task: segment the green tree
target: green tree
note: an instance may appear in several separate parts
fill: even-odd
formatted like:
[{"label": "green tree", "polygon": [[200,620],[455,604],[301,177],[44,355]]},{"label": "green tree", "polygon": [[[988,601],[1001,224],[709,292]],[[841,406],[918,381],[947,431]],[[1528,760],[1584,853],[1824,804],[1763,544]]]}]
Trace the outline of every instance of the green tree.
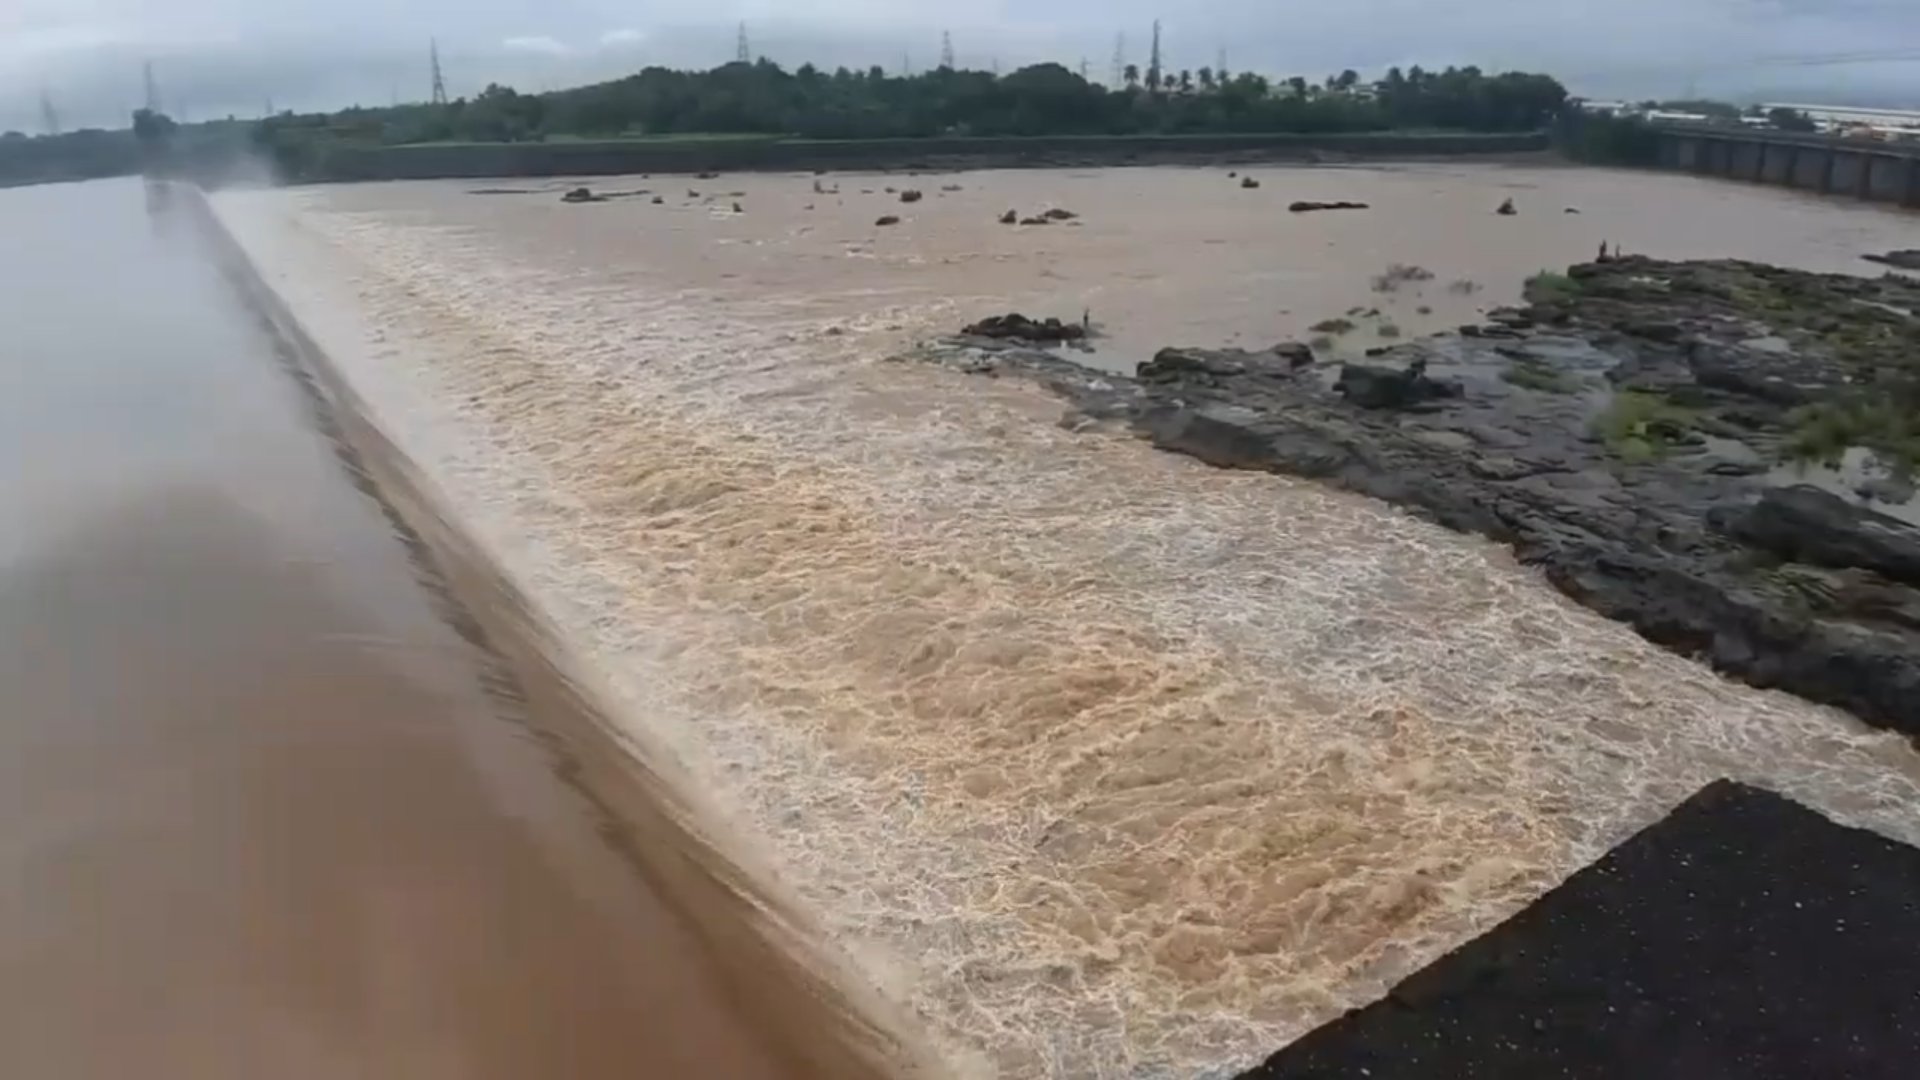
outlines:
[{"label": "green tree", "polygon": [[1777,129],[1790,132],[1809,133],[1818,131],[1817,124],[1804,112],[1784,107],[1775,107],[1768,110],[1767,117],[1770,124]]},{"label": "green tree", "polygon": [[1339,74],[1334,81],[1336,88],[1343,92],[1349,92],[1361,81],[1358,73],[1351,69],[1346,69]]},{"label": "green tree", "polygon": [[1194,85],[1194,81],[1192,72],[1188,70],[1182,70],[1178,77],[1178,84],[1179,90],[1183,93],[1190,93]]},{"label": "green tree", "polygon": [[1138,88],[1141,78],[1141,73],[1137,64],[1127,63],[1123,70],[1123,78],[1125,86],[1130,89]]},{"label": "green tree", "polygon": [[1214,89],[1215,85],[1214,73],[1210,67],[1202,66],[1196,73],[1198,82],[1203,90],[1210,91]]}]

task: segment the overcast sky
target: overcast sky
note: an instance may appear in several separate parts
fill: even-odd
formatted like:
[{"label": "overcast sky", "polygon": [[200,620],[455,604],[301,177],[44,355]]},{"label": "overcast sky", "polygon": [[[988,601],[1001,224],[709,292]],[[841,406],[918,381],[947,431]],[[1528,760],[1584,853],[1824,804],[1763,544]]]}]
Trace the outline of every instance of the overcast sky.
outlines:
[{"label": "overcast sky", "polygon": [[[141,62],[152,59],[166,110],[190,119],[259,114],[266,103],[302,110],[425,98],[428,88],[427,41],[437,36],[451,93],[469,95],[492,80],[536,90],[610,77],[651,64],[708,67],[732,58],[737,23],[746,21],[753,51],[786,65],[928,67],[937,61],[941,31],[950,31],[961,66],[1010,68],[1053,58],[1105,79],[1121,32],[1127,59],[1145,66],[1152,19],[1162,17],[1165,65],[1172,70],[1212,65],[1224,46],[1229,69],[1321,77],[1349,66],[1371,75],[1389,65],[1469,63],[1547,71],[1589,96],[1677,96],[1691,89],[1724,96],[1805,97],[1883,104],[1920,104],[1920,0],[1182,0],[992,0],[967,6],[947,0],[711,0],[701,3],[616,0],[0,0],[0,129],[39,130],[42,89],[55,101],[63,126],[118,125],[141,97]],[[1897,52],[1904,47],[1914,60],[1822,65],[1790,64],[1785,59]]]}]

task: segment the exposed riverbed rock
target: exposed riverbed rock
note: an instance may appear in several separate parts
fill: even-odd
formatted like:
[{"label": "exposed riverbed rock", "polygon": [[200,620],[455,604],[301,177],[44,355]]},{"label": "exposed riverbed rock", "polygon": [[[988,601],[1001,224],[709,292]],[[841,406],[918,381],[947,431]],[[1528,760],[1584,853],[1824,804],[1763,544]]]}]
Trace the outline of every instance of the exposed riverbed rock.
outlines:
[{"label": "exposed riverbed rock", "polygon": [[1830,457],[1849,443],[1869,445],[1900,474],[1920,458],[1903,419],[1920,407],[1920,282],[1804,273],[1733,261],[1671,263],[1628,256],[1570,268],[1566,281],[1473,337],[1455,333],[1393,346],[1376,364],[1314,365],[1311,350],[1164,349],[1127,379],[1015,342],[1069,340],[1076,326],[990,320],[914,354],[970,372],[1032,378],[1069,400],[1081,416],[1128,425],[1156,445],[1224,467],[1295,473],[1383,499],[1440,524],[1504,541],[1562,591],[1653,640],[1750,681],[1846,708],[1871,722],[1920,736],[1920,536],[1913,506],[1880,512],[1854,504],[1852,485],[1795,470],[1789,459]]},{"label": "exposed riverbed rock", "polygon": [[1920,249],[1900,249],[1881,254],[1869,254],[1861,257],[1869,261],[1905,270],[1920,271]]},{"label": "exposed riverbed rock", "polygon": [[1335,210],[1360,210],[1369,209],[1369,204],[1357,202],[1343,201],[1326,202],[1302,200],[1291,203],[1288,208],[1291,213],[1302,213]]},{"label": "exposed riverbed rock", "polygon": [[1054,317],[1036,320],[1018,313],[1010,313],[1006,315],[986,318],[965,328],[962,332],[970,336],[994,339],[1007,339],[1040,343],[1075,341],[1085,337],[1085,328],[1079,323],[1065,323]]},{"label": "exposed riverbed rock", "polygon": [[895,215],[882,215],[876,219],[875,225],[883,227],[897,225],[901,219]]},{"label": "exposed riverbed rock", "polygon": [[578,187],[565,192],[561,197],[561,202],[573,204],[601,202],[609,201],[607,196],[595,194],[589,187]]}]

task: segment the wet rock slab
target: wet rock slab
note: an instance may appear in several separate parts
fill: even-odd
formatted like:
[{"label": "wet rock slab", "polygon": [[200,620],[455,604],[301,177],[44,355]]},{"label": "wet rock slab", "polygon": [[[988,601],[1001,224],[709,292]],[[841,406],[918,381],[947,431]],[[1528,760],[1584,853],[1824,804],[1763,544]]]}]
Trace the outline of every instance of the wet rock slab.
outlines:
[{"label": "wet rock slab", "polygon": [[1384,999],[1315,1030],[1242,1075],[1241,1080],[1488,1080],[1554,1078],[1661,1080],[1890,1080],[1920,1075],[1920,851],[1868,832],[1841,826],[1774,793],[1720,780],[1496,928],[1402,981]]},{"label": "wet rock slab", "polygon": [[[1808,432],[1807,409],[1889,439],[1879,402],[1920,398],[1920,286],[1727,262],[1673,263],[1628,259],[1571,268],[1553,292],[1467,332],[1398,345],[1366,364],[1333,364],[1293,342],[1264,350],[1164,349],[1132,378],[1093,372],[1051,352],[973,336],[934,342],[917,356],[976,374],[1034,378],[1064,397],[1081,416],[1123,424],[1155,445],[1220,466],[1302,475],[1388,501],[1430,521],[1505,542],[1563,592],[1654,641],[1751,682],[1845,708],[1873,723],[1920,736],[1920,529],[1870,505],[1782,477],[1782,461]],[[1908,491],[1901,483],[1874,483],[1868,493]]]}]

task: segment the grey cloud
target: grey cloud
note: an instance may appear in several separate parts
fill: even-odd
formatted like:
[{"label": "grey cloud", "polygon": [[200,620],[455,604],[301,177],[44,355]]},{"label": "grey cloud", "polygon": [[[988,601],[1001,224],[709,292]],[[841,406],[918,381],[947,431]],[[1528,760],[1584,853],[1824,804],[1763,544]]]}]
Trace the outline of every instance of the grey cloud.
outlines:
[{"label": "grey cloud", "polygon": [[[802,9],[768,0],[668,7],[611,0],[265,0],[173,0],[161,18],[147,0],[0,0],[0,128],[36,126],[38,92],[46,86],[71,123],[118,124],[138,100],[141,60],[153,59],[169,106],[192,117],[257,113],[263,102],[303,109],[420,98],[426,91],[426,41],[437,34],[453,92],[470,94],[493,80],[532,90],[612,77],[648,63],[709,66],[732,58],[736,20],[747,20],[753,51],[785,64],[930,66],[943,29],[950,30],[962,65],[1011,67],[1052,58],[1105,77],[1117,32],[1125,31],[1129,60],[1145,63],[1150,23],[1170,6],[1162,0],[1027,0],[983,8],[915,0],[821,0]],[[1787,94],[1891,103],[1920,101],[1920,0],[1440,0],[1192,0],[1162,20],[1166,59],[1173,69],[1211,65],[1224,45],[1230,68],[1320,77],[1348,66],[1372,73],[1390,65],[1469,63],[1550,71],[1594,95]],[[1888,51],[1909,42],[1914,60],[1822,66],[1786,63],[1785,58]]]}]

